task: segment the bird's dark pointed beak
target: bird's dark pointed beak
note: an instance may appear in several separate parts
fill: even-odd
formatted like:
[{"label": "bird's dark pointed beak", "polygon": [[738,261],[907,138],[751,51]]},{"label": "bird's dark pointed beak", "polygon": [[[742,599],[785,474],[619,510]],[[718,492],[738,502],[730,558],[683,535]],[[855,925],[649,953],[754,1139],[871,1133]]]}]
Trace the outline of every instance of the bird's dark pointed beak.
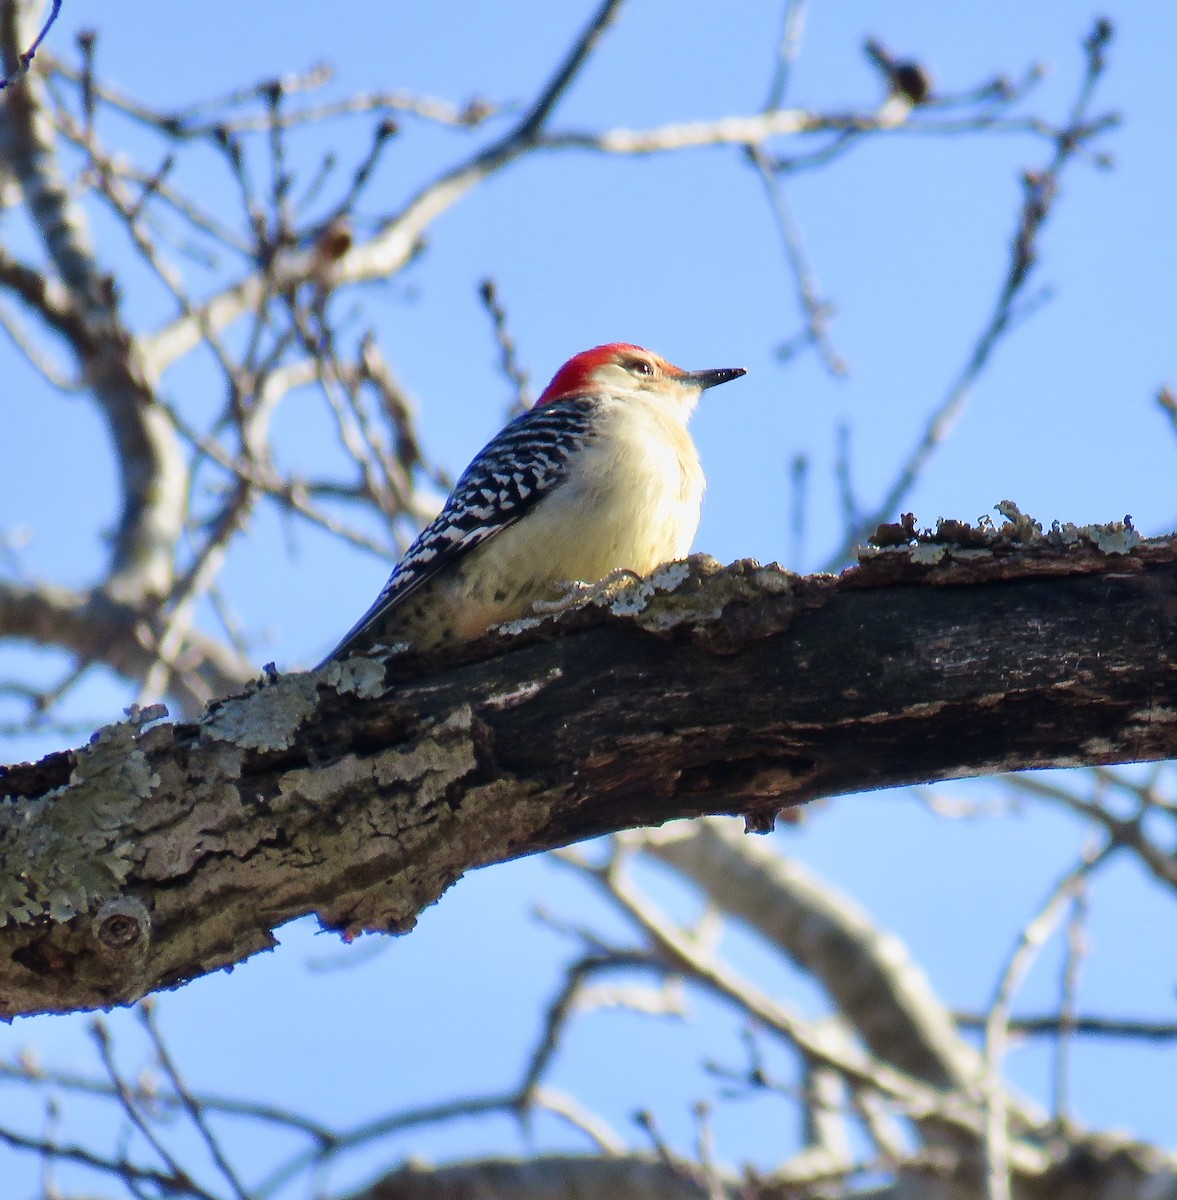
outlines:
[{"label": "bird's dark pointed beak", "polygon": [[746,374],[746,370],[742,368],[721,368],[691,372],[684,372],[680,378],[681,382],[695,385],[702,391],[736,379]]}]

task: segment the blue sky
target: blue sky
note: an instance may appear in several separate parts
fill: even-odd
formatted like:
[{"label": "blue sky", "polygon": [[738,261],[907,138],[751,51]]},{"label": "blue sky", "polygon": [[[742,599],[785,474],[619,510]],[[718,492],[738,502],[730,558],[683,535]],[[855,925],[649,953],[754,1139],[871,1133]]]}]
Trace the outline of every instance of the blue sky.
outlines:
[{"label": "blue sky", "polygon": [[[431,228],[426,253],[396,281],[356,294],[357,325],[370,325],[419,404],[427,448],[455,473],[498,427],[510,402],[476,284],[494,276],[535,389],[574,351],[607,340],[639,341],[688,368],[745,365],[749,377],[706,398],[694,426],[710,484],[696,549],[814,569],[838,541],[837,426],[851,429],[853,484],[864,508],[878,500],[971,348],[1005,270],[1024,169],[1045,163],[1047,144],[1023,134],[936,138],[900,135],[877,139],[829,169],[802,174],[788,191],[822,294],[837,306],[831,337],[852,371],[834,380],[811,353],[782,365],[774,350],[800,327],[793,291],[759,183],[733,150],[711,149],[636,161],[568,151],[522,161],[465,199]],[[1051,298],[1002,345],[960,422],[906,503],[925,525],[942,516],[973,520],[1007,497],[1043,521],[1133,519],[1148,534],[1177,525],[1177,442],[1153,400],[1159,385],[1176,380],[1177,147],[1172,136],[1172,56],[1177,14],[1162,2],[1109,5],[1118,32],[1095,110],[1117,109],[1125,121],[1102,141],[1115,170],[1074,163],[1041,244],[1037,283]],[[475,873],[452,890],[408,938],[386,943],[369,959],[302,924],[283,932],[281,950],[162,998],[160,1016],[195,1083],[347,1118],[511,1083],[571,948],[528,916],[532,903],[614,927],[568,873],[537,859]],[[326,59],[338,68],[329,95],[393,87],[461,101],[476,95],[526,102],[571,40],[591,6],[437,0],[431,7],[346,0],[206,0],[199,8],[154,0],[67,0],[53,48],[71,54],[74,29],[97,25],[102,76],[163,109]],[[1080,851],[1085,832],[1071,821],[1030,808],[1007,820],[941,821],[906,793],[838,799],[778,842],[851,893],[907,942],[952,1005],[981,1008],[1022,923]],[[1074,94],[1093,11],[1059,0],[968,5],[813,4],[787,101],[819,110],[870,106],[879,84],[859,49],[867,33],[929,64],[939,87],[952,92],[1041,62],[1047,69],[1026,110],[1061,121]],[[555,116],[554,129],[636,127],[755,111],[764,103],[781,16],[776,3],[633,0]],[[81,401],[41,389],[6,342],[0,344],[0,412],[12,454],[0,479],[0,528],[25,531],[20,567],[29,576],[81,584],[100,570],[116,497],[103,429]],[[389,567],[264,510],[226,567],[225,582],[262,661],[292,669],[315,661],[370,602]],[[704,1056],[739,1061],[737,1027],[713,1005],[700,1001],[686,1026],[609,1013],[585,1019],[553,1078],[623,1126],[633,1108],[648,1105],[680,1144],[689,1138],[691,1101],[714,1088],[697,1067]],[[1177,932],[1172,903],[1124,862],[1097,879],[1082,1009],[1173,1018]],[[1082,1048],[1074,1088],[1079,1119],[1177,1144],[1170,1089],[1177,1051]],[[495,132],[435,130],[405,119],[361,215],[372,221]],[[408,1152],[440,1158],[524,1148],[505,1123],[402,1140],[342,1172],[353,1179]],[[719,1110],[717,1128],[723,1157],[773,1161],[783,1112],[762,1103]],[[48,1063],[85,1065],[84,1017],[23,1021],[0,1033],[0,1052],[34,1044]],[[292,404],[277,427],[283,461],[315,463],[323,453],[319,419]],[[300,143],[304,171],[328,143],[350,164],[364,153],[367,126],[359,121],[308,134]],[[809,525],[800,555],[788,536],[788,463],[810,457]],[[194,363],[168,377],[172,397],[194,416],[211,411],[207,370]],[[127,699],[101,678],[74,698],[70,716],[108,720]],[[173,315],[164,297],[146,285],[126,291],[135,327],[150,330]],[[1051,948],[1026,987],[1026,1010],[1046,1008],[1056,994],[1057,958]],[[1031,1047],[1013,1053],[1013,1075],[1043,1096],[1049,1060]],[[112,226],[97,221],[93,236],[110,267],[140,280]],[[186,185],[216,201],[224,182],[199,155],[184,169]],[[49,734],[5,747],[6,760],[60,748]],[[4,648],[0,674],[52,666]],[[128,1061],[144,1054],[128,1017],[115,1014]],[[773,984],[808,1006],[818,1000],[783,972]],[[540,1121],[535,1145],[578,1145]],[[735,938],[736,957],[769,971],[750,941]],[[148,144],[132,127],[111,124],[133,153]],[[4,237],[28,247],[20,222],[5,216]],[[349,961],[363,964],[315,973],[313,960]],[[24,1103],[11,1089],[0,1089],[0,1113]],[[56,477],[82,481],[86,497],[54,484]]]}]

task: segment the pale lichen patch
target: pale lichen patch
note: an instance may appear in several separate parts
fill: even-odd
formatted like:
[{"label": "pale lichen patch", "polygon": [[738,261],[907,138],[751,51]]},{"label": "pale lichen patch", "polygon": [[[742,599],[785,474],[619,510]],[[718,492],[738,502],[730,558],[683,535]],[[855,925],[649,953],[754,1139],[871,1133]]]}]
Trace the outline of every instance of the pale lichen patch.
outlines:
[{"label": "pale lichen patch", "polygon": [[497,711],[508,710],[533,699],[544,691],[548,685],[561,679],[564,673],[561,668],[555,667],[546,673],[543,678],[525,682],[502,691],[489,693],[481,701],[482,706]]},{"label": "pale lichen patch", "polygon": [[1165,725],[1177,722],[1177,709],[1167,706],[1155,705],[1149,708],[1137,710],[1129,715],[1129,719],[1139,724],[1150,725],[1156,724]]},{"label": "pale lichen patch", "polygon": [[1086,543],[1107,554],[1116,555],[1127,554],[1144,540],[1133,527],[1130,520],[1121,521],[1078,526],[1069,522],[1062,523],[1055,521],[1044,539],[1050,544],[1057,546],[1070,546]]},{"label": "pale lichen patch", "polygon": [[1082,757],[1076,756],[1073,761],[1069,760],[1065,762],[1060,759],[1057,765],[1090,765],[1090,759],[1096,759],[1114,754],[1119,747],[1115,742],[1104,737],[1092,737],[1084,741],[1081,746]]},{"label": "pale lichen patch", "polygon": [[201,741],[224,741],[246,750],[284,750],[293,745],[299,731],[307,719],[315,713],[317,699],[317,680],[314,674],[290,675],[275,683],[264,686],[250,695],[225,700],[205,722],[201,731]]},{"label": "pale lichen patch", "polygon": [[1042,539],[1043,524],[1031,516],[1022,512],[1016,503],[1010,500],[1002,500],[994,508],[1009,523],[998,531],[998,534],[1006,539],[1026,543],[1033,543]]},{"label": "pale lichen patch", "polygon": [[216,745],[208,750],[205,760],[209,775],[223,781],[239,780],[242,772],[245,751],[240,747],[224,743]]},{"label": "pale lichen patch", "polygon": [[616,610],[616,605],[622,605],[628,611],[635,611],[654,590],[652,582],[630,571],[618,568],[603,578],[593,582],[569,581],[561,585],[562,594],[554,599],[534,601],[531,611],[538,617],[551,616],[592,606]]},{"label": "pale lichen patch", "polygon": [[136,720],[102,727],[78,754],[69,783],[35,799],[10,799],[0,806],[0,860],[5,864],[0,876],[0,922],[22,924],[47,916],[59,922],[96,909],[119,892],[133,866],[134,843],[117,835],[131,825],[135,810],[160,782],[137,743],[140,723]]},{"label": "pale lichen patch", "polygon": [[643,611],[657,589],[652,579],[630,579],[622,581],[592,597],[590,602],[619,616],[633,616]]},{"label": "pale lichen patch", "polygon": [[1114,522],[1105,525],[1084,527],[1084,532],[1093,545],[1105,553],[1117,555],[1126,554],[1142,541],[1140,535],[1126,522]]},{"label": "pale lichen patch", "polygon": [[935,565],[944,559],[949,552],[948,547],[942,544],[921,543],[911,547],[910,556],[913,561],[928,565]]},{"label": "pale lichen patch", "polygon": [[423,730],[420,740],[404,749],[389,749],[370,756],[347,755],[336,762],[287,771],[279,781],[279,793],[286,799],[296,799],[324,809],[331,806],[345,790],[373,785],[386,790],[399,785],[412,795],[414,808],[425,807],[440,798],[448,787],[471,773],[478,766],[472,733],[473,717],[471,707],[464,705],[436,726]]},{"label": "pale lichen patch", "polygon": [[649,577],[650,584],[656,589],[662,591],[674,591],[691,576],[691,562],[687,560],[680,560],[662,564],[653,571]]},{"label": "pale lichen patch", "polygon": [[503,623],[493,627],[494,632],[510,636],[524,633],[541,625],[544,617],[536,616],[527,616]]},{"label": "pale lichen patch", "polygon": [[635,619],[642,628],[663,634],[680,627],[718,620],[732,602],[757,602],[766,597],[788,595],[791,586],[788,574],[775,564],[764,566],[754,560],[741,560],[725,568],[710,555],[696,555],[681,563],[671,563],[659,568],[648,581],[655,585],[652,594]]},{"label": "pale lichen patch", "polygon": [[1079,526],[1069,522],[1054,521],[1049,530],[1044,532],[1042,523],[1022,511],[1014,501],[1004,500],[994,506],[1005,522],[997,525],[985,514],[974,525],[954,520],[938,519],[935,529],[918,529],[913,514],[904,514],[898,523],[881,525],[872,537],[873,545],[858,547],[858,561],[865,563],[882,555],[907,557],[914,562],[930,566],[977,557],[1011,545],[1029,548],[1045,546],[1061,549],[1086,545],[1110,555],[1125,555],[1144,542],[1127,517],[1120,521]]},{"label": "pale lichen patch", "polygon": [[[383,662],[364,656],[354,656],[341,662],[331,661],[319,671],[320,677],[333,686],[340,692],[353,694],[362,699],[373,699],[385,694],[385,668]],[[399,643],[390,650],[394,653],[402,647],[408,648],[406,643]]]},{"label": "pale lichen patch", "polygon": [[[549,821],[556,802],[555,797],[541,798],[542,789],[534,783],[522,783],[515,779],[505,778],[467,789],[462,798],[462,811],[467,819],[465,823],[464,844],[473,851],[478,861],[488,863],[501,859],[505,850],[503,829],[512,829],[516,838],[523,838],[544,827]],[[487,815],[484,822],[476,819],[481,811]],[[464,864],[455,862],[455,867],[464,868]]]},{"label": "pale lichen patch", "polygon": [[417,807],[428,805],[440,797],[449,785],[467,776],[477,768],[478,762],[472,734],[473,714],[469,705],[463,705],[425,735],[415,746],[399,753],[381,755],[375,774],[376,782],[384,788],[397,783],[411,785],[416,791]]},{"label": "pale lichen patch", "polygon": [[1048,541],[1053,545],[1060,546],[1072,546],[1080,544],[1083,539],[1082,529],[1071,522],[1061,523],[1057,520],[1052,523],[1051,531],[1046,535]]},{"label": "pale lichen patch", "polygon": [[754,601],[790,592],[790,575],[776,564],[764,566],[753,560],[742,560],[726,568],[710,555],[701,554],[659,565],[646,578],[621,568],[595,583],[568,583],[558,599],[533,603],[531,615],[496,626],[498,632],[513,635],[536,628],[546,618],[593,606],[615,617],[631,620],[649,631],[664,633],[681,626],[717,620],[732,600]]},{"label": "pale lichen patch", "polygon": [[184,802],[167,822],[157,822],[152,834],[145,842],[146,850],[142,864],[142,874],[157,882],[185,877],[208,855],[227,852],[246,854],[256,843],[259,833],[259,825],[247,828],[244,803],[238,786],[232,782],[207,776],[200,783],[185,789]]}]

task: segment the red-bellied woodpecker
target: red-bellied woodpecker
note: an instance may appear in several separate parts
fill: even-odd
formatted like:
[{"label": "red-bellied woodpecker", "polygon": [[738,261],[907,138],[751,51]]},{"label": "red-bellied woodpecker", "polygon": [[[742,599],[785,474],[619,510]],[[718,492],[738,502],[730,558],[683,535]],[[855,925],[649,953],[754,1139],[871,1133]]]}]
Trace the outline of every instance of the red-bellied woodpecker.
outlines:
[{"label": "red-bellied woodpecker", "polygon": [[620,569],[642,575],[688,551],[698,525],[704,478],[687,423],[703,390],[744,375],[742,367],[686,372],[641,347],[616,342],[579,353],[561,367],[532,409],[510,422],[478,455],[463,473],[439,515],[423,530],[397,566],[375,602],[326,660],[339,659],[382,645],[405,642],[422,651],[472,639],[495,625],[523,616],[537,601],[558,599],[573,581],[593,583]]}]

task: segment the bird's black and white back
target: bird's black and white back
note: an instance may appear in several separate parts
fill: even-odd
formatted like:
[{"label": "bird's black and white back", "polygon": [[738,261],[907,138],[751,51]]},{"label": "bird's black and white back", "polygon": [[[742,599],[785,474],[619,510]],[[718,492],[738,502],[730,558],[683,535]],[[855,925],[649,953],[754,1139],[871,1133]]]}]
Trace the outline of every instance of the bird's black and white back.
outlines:
[{"label": "bird's black and white back", "polygon": [[323,662],[338,659],[384,637],[383,621],[439,573],[453,566],[458,560],[513,524],[559,482],[571,458],[593,439],[593,396],[576,396],[532,408],[507,424],[468,466],[437,516],[423,529],[400,560],[374,603]]}]

